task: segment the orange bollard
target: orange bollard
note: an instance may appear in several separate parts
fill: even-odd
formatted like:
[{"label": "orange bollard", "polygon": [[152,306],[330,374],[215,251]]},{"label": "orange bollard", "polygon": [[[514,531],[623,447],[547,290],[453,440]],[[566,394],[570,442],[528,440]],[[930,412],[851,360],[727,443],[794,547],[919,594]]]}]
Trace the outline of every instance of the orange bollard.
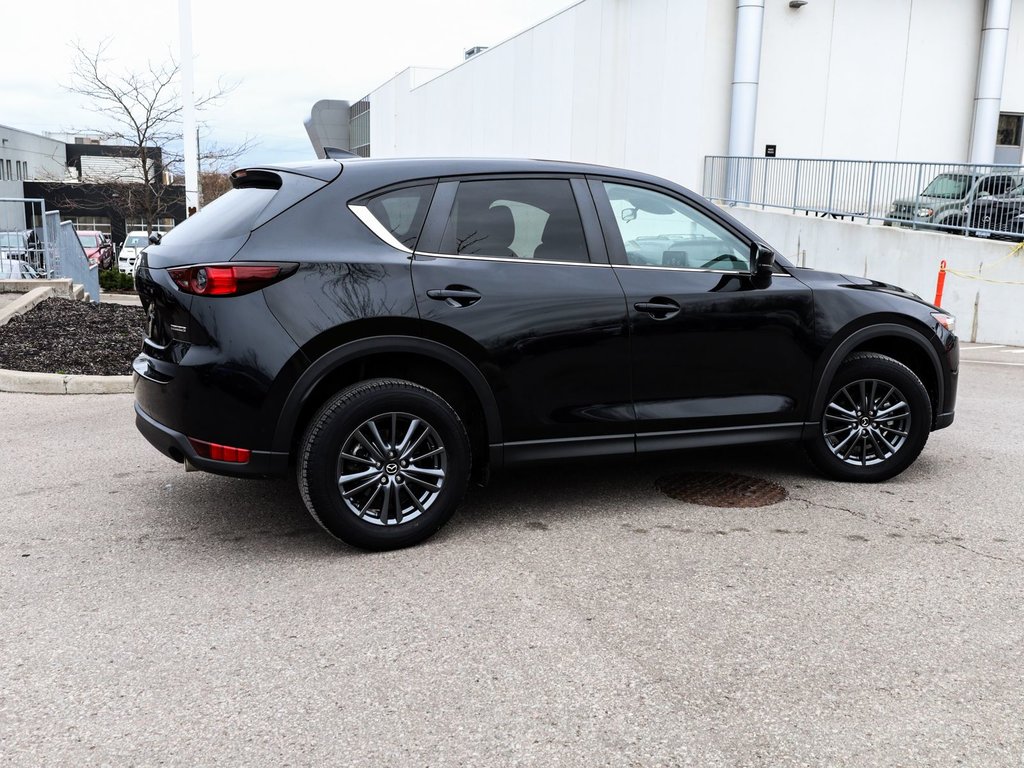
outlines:
[{"label": "orange bollard", "polygon": [[943,292],[947,266],[946,260],[942,260],[940,263],[936,287],[936,291],[934,303],[935,306],[941,306]]}]

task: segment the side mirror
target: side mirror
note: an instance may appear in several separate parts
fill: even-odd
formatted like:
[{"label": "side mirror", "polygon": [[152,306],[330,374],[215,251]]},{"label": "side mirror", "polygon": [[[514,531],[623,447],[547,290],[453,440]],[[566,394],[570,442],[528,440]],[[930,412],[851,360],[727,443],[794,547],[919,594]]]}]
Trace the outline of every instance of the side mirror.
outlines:
[{"label": "side mirror", "polygon": [[161,241],[162,237],[159,232],[150,234],[148,239],[150,244],[155,245],[159,245]]},{"label": "side mirror", "polygon": [[753,285],[757,288],[766,288],[771,284],[775,259],[775,252],[767,246],[754,242],[751,246],[751,272]]}]

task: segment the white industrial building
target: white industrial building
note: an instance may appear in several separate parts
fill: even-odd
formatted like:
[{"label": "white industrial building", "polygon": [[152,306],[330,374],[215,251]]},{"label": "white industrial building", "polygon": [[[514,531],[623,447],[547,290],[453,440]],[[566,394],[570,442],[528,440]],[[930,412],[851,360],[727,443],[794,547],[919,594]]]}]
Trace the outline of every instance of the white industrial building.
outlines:
[{"label": "white industrial building", "polygon": [[699,189],[705,155],[762,156],[772,144],[780,157],[1020,163],[1024,102],[1024,0],[584,0],[501,43],[476,54],[449,71],[410,67],[352,106],[340,101],[318,102],[306,126],[318,152],[326,144],[377,156],[458,155],[543,157],[601,163],[649,171]]}]

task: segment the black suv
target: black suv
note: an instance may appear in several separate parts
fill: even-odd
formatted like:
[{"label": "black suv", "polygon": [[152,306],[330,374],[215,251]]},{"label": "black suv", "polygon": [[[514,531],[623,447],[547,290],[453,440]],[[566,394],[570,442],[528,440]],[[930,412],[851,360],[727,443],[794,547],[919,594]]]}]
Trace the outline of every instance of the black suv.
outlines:
[{"label": "black suv", "polygon": [[916,459],[931,432],[953,422],[959,352],[951,316],[904,290],[870,280],[796,268],[740,224],[695,194],[658,177],[597,166],[530,160],[440,159],[349,159],[238,170],[231,175],[234,189],[145,250],[135,279],[148,317],[148,337],[134,365],[137,425],[163,454],[202,470],[236,476],[280,475],[294,470],[307,508],[328,532],[359,547],[382,549],[411,545],[435,533],[455,511],[470,478],[513,463],[779,440],[803,440],[819,469],[841,480],[880,481],[898,474]]}]

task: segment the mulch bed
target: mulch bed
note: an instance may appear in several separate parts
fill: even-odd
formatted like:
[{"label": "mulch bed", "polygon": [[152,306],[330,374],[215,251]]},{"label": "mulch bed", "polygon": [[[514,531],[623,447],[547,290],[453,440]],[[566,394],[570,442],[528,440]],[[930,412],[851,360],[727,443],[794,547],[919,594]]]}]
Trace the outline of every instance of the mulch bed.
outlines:
[{"label": "mulch bed", "polygon": [[49,298],[25,314],[14,318],[0,329],[0,368],[43,373],[110,375],[130,375],[132,360],[140,353],[145,333],[145,314],[140,307],[111,304],[95,304],[60,298]]}]

